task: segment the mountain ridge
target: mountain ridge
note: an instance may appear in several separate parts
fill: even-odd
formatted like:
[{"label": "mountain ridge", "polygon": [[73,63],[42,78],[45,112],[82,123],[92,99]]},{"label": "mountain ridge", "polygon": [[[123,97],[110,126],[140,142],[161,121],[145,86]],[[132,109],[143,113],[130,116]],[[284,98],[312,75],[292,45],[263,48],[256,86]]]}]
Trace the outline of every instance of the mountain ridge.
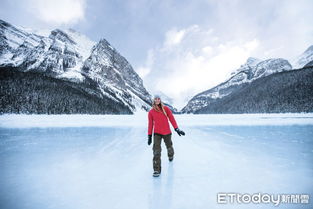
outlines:
[{"label": "mountain ridge", "polygon": [[22,72],[38,72],[57,79],[73,82],[78,84],[83,83],[86,78],[93,80],[98,85],[94,87],[99,89],[103,97],[107,97],[128,107],[133,113],[141,109],[148,110],[151,105],[151,96],[144,86],[142,80],[129,63],[107,40],[103,38],[98,42],[93,42],[85,36],[71,29],[66,30],[56,29],[52,30],[48,36],[38,35],[31,32],[20,27],[16,27],[0,19],[0,67],[11,67]]},{"label": "mountain ridge", "polygon": [[291,70],[292,68],[291,64],[287,60],[280,58],[274,58],[265,60],[261,60],[254,58],[248,58],[245,64],[241,65],[237,70],[233,71],[230,78],[214,87],[199,93],[195,95],[181,111],[183,113],[190,113],[194,112],[203,107],[208,105],[215,100],[221,98],[230,94],[238,89],[242,84],[251,82],[262,77],[264,77],[274,73]]},{"label": "mountain ridge", "polygon": [[270,113],[293,112],[313,112],[313,92],[310,90],[313,89],[313,67],[305,67],[305,68],[275,73],[255,80],[250,83],[246,83],[242,85],[234,92],[220,99],[215,100],[208,105],[201,108],[194,112],[195,114],[224,113]]}]

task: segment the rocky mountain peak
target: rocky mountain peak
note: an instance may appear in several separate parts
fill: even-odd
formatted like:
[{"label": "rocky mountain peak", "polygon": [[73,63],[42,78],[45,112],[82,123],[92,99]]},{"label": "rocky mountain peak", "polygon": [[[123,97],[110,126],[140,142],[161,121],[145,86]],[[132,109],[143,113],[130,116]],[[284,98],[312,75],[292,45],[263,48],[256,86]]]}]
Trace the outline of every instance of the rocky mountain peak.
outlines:
[{"label": "rocky mountain peak", "polygon": [[250,66],[254,66],[258,64],[261,60],[257,58],[251,57],[249,57],[246,62],[245,64]]},{"label": "rocky mountain peak", "polygon": [[303,53],[313,53],[313,45],[312,45]]},{"label": "rocky mountain peak", "polygon": [[0,29],[7,28],[7,27],[11,27],[13,26],[9,23],[0,19]]},{"label": "rocky mountain peak", "polygon": [[288,61],[284,59],[280,58],[276,58],[264,60],[263,61],[259,59],[255,58],[248,58],[246,63],[244,64],[238,69],[233,72],[228,80],[210,89],[200,93],[194,96],[182,110],[182,112],[188,113],[190,112],[194,112],[205,106],[209,105],[213,100],[220,99],[230,94],[237,89],[238,89],[244,84],[249,83],[262,77],[268,76],[268,75],[284,71],[292,70],[292,67]]},{"label": "rocky mountain peak", "polygon": [[4,67],[11,66],[21,71],[26,72],[32,71],[44,74],[51,77],[76,83],[92,83],[97,90],[102,92],[102,98],[106,97],[129,109],[129,111],[133,112],[139,109],[149,109],[150,103],[150,95],[144,87],[142,80],[134,70],[130,64],[106,39],[102,38],[98,43],[94,42],[87,37],[72,29],[56,29],[45,35],[42,33],[36,35],[36,30],[22,28],[13,26],[6,22],[1,20],[0,23],[0,66]]},{"label": "rocky mountain peak", "polygon": [[256,66],[260,61],[261,63],[261,60],[257,58],[251,57],[249,57],[245,63],[240,66],[241,67],[237,69],[232,72],[231,71],[231,76],[233,76],[239,73],[240,72],[245,72],[247,73],[252,70],[252,68]]},{"label": "rocky mountain peak", "polygon": [[271,74],[284,71],[291,70],[292,68],[291,64],[286,60],[281,58],[275,58],[273,59],[268,59],[261,62],[257,64],[255,68],[253,70],[253,74],[254,80],[260,77],[266,76]]},{"label": "rocky mountain peak", "polygon": [[70,37],[66,33],[59,29],[56,29],[50,32],[52,33],[49,35],[49,39],[50,38],[54,40],[58,40],[62,42],[74,44],[76,44],[76,42]]},{"label": "rocky mountain peak", "polygon": [[310,47],[305,50],[302,54],[295,59],[293,60],[292,65],[294,69],[302,68],[303,67],[307,65],[307,64],[312,62],[313,60],[313,45],[310,46]]},{"label": "rocky mountain peak", "polygon": [[106,39],[102,38],[93,48],[92,51],[101,52],[106,52],[113,53],[111,52],[115,51],[114,47],[112,47],[108,41]]}]

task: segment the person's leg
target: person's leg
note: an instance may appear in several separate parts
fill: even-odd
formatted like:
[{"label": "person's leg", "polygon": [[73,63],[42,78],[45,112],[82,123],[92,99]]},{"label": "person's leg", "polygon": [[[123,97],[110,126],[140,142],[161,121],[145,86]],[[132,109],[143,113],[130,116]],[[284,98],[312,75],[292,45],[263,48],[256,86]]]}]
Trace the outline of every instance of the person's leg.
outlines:
[{"label": "person's leg", "polygon": [[163,137],[164,139],[165,144],[167,148],[169,160],[172,161],[173,159],[174,153],[173,144],[171,138],[171,134],[167,135],[166,135]]},{"label": "person's leg", "polygon": [[153,167],[154,171],[159,171],[157,172],[161,173],[161,141],[162,137],[159,135],[154,135],[153,140]]}]

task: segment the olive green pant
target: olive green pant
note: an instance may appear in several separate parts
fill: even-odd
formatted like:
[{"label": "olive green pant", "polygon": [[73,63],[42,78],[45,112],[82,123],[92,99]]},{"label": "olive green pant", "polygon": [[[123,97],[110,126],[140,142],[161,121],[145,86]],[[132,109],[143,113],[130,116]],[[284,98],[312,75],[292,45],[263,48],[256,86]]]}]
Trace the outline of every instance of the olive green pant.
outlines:
[{"label": "olive green pant", "polygon": [[171,134],[168,135],[164,135],[154,134],[153,147],[153,167],[154,171],[162,172],[161,171],[161,146],[162,138],[163,138],[167,149],[168,157],[171,158],[173,157],[174,153],[173,144],[171,138]]}]

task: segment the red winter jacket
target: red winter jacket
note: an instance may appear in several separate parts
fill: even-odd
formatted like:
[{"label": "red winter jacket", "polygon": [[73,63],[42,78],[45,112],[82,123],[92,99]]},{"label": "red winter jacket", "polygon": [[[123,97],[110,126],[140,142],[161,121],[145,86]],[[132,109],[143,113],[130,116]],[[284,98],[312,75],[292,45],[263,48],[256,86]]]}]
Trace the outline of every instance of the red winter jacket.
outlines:
[{"label": "red winter jacket", "polygon": [[159,112],[153,109],[153,108],[149,111],[148,116],[148,135],[152,135],[152,129],[154,128],[154,130],[153,132],[156,133],[163,135],[171,134],[171,132],[168,120],[168,118],[174,128],[178,128],[177,124],[173,115],[170,109],[166,106],[164,106],[165,112],[167,113],[167,117],[162,111]]}]

